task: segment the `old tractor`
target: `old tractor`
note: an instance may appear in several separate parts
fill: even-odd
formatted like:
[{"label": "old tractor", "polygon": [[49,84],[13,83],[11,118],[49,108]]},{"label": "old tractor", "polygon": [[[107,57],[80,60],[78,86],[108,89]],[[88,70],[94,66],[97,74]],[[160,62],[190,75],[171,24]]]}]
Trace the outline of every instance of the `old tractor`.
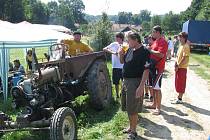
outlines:
[{"label": "old tractor", "polygon": [[[15,131],[28,130],[32,131],[39,130],[47,130],[49,133],[50,140],[68,140],[77,139],[77,126],[75,112],[69,107],[67,107],[70,102],[74,101],[75,98],[86,93],[89,94],[91,105],[96,109],[100,110],[109,105],[112,99],[111,83],[109,73],[105,62],[106,60],[104,52],[96,52],[88,54],[83,54],[67,58],[65,55],[64,50],[61,44],[55,44],[50,47],[50,57],[51,61],[48,62],[38,63],[34,49],[33,52],[34,62],[33,62],[35,69],[30,78],[20,81],[17,86],[16,86],[11,89],[12,103],[13,108],[17,109],[21,108],[21,112],[17,114],[16,121],[14,121],[6,114],[2,112],[0,114],[0,133]],[[60,56],[53,57],[55,49],[56,47]]]}]

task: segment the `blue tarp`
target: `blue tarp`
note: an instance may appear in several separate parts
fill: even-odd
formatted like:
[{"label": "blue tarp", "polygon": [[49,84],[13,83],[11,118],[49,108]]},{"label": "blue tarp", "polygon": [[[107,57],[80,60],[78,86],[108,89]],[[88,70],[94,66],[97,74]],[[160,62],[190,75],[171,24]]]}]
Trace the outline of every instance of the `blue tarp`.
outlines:
[{"label": "blue tarp", "polygon": [[190,20],[186,21],[183,25],[182,31],[189,33],[188,34],[188,39],[191,43],[200,44],[210,44],[210,21],[203,21],[193,20]]}]

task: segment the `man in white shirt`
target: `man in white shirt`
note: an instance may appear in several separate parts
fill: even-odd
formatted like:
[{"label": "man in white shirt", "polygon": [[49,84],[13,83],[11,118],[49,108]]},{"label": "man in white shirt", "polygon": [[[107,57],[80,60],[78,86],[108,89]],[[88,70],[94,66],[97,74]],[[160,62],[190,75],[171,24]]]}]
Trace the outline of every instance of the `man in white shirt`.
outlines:
[{"label": "man in white shirt", "polygon": [[124,34],[120,32],[121,33],[117,33],[115,37],[116,42],[111,43],[111,44],[104,48],[103,49],[104,51],[109,53],[112,54],[112,76],[113,84],[115,85],[116,95],[118,99],[120,95],[119,94],[119,84],[120,78],[122,81],[122,72],[123,64],[120,63],[120,61],[118,53],[123,44],[124,36]]}]

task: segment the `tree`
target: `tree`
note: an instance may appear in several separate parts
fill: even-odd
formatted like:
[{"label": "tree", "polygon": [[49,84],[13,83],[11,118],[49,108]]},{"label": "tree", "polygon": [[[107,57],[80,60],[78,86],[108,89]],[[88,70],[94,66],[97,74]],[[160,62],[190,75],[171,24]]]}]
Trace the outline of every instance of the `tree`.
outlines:
[{"label": "tree", "polygon": [[113,22],[117,23],[118,21],[118,16],[116,15],[108,15],[109,20],[112,22]]},{"label": "tree", "polygon": [[195,19],[200,20],[210,20],[210,1],[208,0],[203,0],[205,1],[201,4],[200,8],[201,7],[198,13],[195,18]]},{"label": "tree", "polygon": [[94,23],[100,20],[101,18],[101,16],[97,15],[97,16],[85,14],[85,20],[89,23]]},{"label": "tree", "polygon": [[132,16],[131,23],[136,24],[134,25],[139,25],[143,23],[143,22],[147,22],[151,21],[151,12],[147,10],[141,10],[139,14],[135,14]]},{"label": "tree", "polygon": [[48,2],[47,5],[49,12],[49,19],[48,23],[51,24],[58,24],[58,3],[54,1],[50,1],[52,2]]},{"label": "tree", "polygon": [[88,22],[84,19],[85,13],[84,15],[85,6],[82,1],[83,0],[70,0],[69,6],[73,7],[72,8],[73,15],[74,17],[74,21],[77,23],[83,24]]},{"label": "tree", "polygon": [[143,21],[141,25],[144,31],[149,32],[151,30],[150,23],[151,22]]},{"label": "tree", "polygon": [[141,22],[147,21],[147,22],[151,21],[151,12],[147,10],[141,10],[139,14],[139,18]]},{"label": "tree", "polygon": [[134,14],[132,17],[132,23],[136,25],[140,25],[141,24],[141,20],[139,16],[139,14]]},{"label": "tree", "polygon": [[161,17],[158,15],[154,15],[151,19],[151,27],[154,27],[156,25],[160,25],[161,27]]},{"label": "tree", "polygon": [[49,19],[49,12],[48,8],[45,4],[40,1],[35,1],[31,3],[32,11],[32,16],[30,20],[33,24],[34,23],[47,24]]},{"label": "tree", "polygon": [[69,4],[67,3],[71,2],[67,0],[67,1],[60,0],[59,2],[58,11],[58,16],[57,14],[58,18],[57,16],[58,20],[58,24],[61,25],[63,25],[69,28],[74,29],[75,29],[75,25],[74,25],[75,23],[72,10],[69,6]]},{"label": "tree", "polygon": [[58,4],[57,2],[49,2],[48,4],[49,12],[50,18],[49,16],[49,21],[50,23],[63,25],[74,30],[75,28],[76,30],[75,23],[83,24],[85,24],[88,22],[85,20],[85,16],[84,11],[85,7],[82,1],[83,0],[58,0]]},{"label": "tree", "polygon": [[[73,19],[75,23],[86,23],[86,19],[85,21],[84,16],[85,16],[84,11],[85,7],[82,1],[83,0],[60,0],[58,1],[60,6],[61,4],[64,8],[64,5],[66,10],[68,9],[69,14],[73,15]],[[61,9],[59,8],[59,10],[63,10]]]},{"label": "tree", "polygon": [[4,12],[5,10],[4,11],[5,7],[5,5],[4,7],[6,0],[0,0],[0,19],[4,19],[3,20],[5,19],[4,15],[5,16]]},{"label": "tree", "polygon": [[190,7],[188,7],[186,11],[182,12],[181,11],[182,22],[187,20],[191,20],[189,19],[193,20],[197,18],[195,17],[200,13],[198,12],[202,9],[202,5],[204,2],[204,0],[193,0],[191,3]]},{"label": "tree", "polygon": [[106,46],[112,42],[112,38],[111,29],[112,25],[108,18],[107,14],[103,12],[101,20],[96,23],[94,27],[95,27],[95,34],[93,40],[93,42],[91,46],[93,46],[97,52],[98,51],[101,50]]},{"label": "tree", "polygon": [[205,6],[204,9],[203,16],[204,18],[202,19],[206,20],[210,20],[210,1],[207,1]]},{"label": "tree", "polygon": [[121,24],[131,24],[132,22],[131,21],[132,17],[132,13],[130,12],[119,12],[118,15],[118,23]]},{"label": "tree", "polygon": [[24,20],[25,19],[24,12],[24,8],[22,4],[22,0],[1,0],[0,3],[0,18],[4,20],[6,20],[12,22],[19,22]]},{"label": "tree", "polygon": [[172,14],[174,13],[171,11],[169,13],[165,14],[162,22],[163,29],[166,31],[174,33],[177,32],[179,32],[181,29],[182,24],[181,23],[180,16],[176,14]]},{"label": "tree", "polygon": [[30,21],[32,18],[32,13],[33,15],[32,11],[32,7],[30,1],[31,0],[23,0],[22,2],[24,9],[25,20]]}]

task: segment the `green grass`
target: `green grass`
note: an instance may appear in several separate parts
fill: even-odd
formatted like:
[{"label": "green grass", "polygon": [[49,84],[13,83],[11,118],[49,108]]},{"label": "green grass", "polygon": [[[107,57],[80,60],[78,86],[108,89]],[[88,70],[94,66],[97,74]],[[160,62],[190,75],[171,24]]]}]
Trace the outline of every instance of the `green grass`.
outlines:
[{"label": "green grass", "polygon": [[[9,52],[10,60],[8,61],[13,62],[13,60],[18,59],[19,59],[21,63],[24,67],[26,70],[27,62],[26,64],[25,51],[24,53],[25,49],[10,49]],[[48,53],[48,48],[46,47],[40,47],[42,48],[37,48],[35,49],[38,60],[38,62],[41,62],[46,61],[45,56],[44,58],[44,53]]]},{"label": "green grass", "polygon": [[192,52],[191,57],[201,64],[208,68],[210,68],[210,56],[206,54],[203,54],[193,53]]},{"label": "green grass", "polygon": [[194,70],[196,74],[197,74],[203,78],[204,79],[208,80],[209,84],[210,82],[210,56],[206,54],[198,53],[192,53],[190,57],[190,69]]},{"label": "green grass", "polygon": [[79,139],[102,139],[117,138],[119,139],[120,138],[122,134],[121,131],[126,125],[128,121],[126,116],[127,116],[124,112],[120,111],[119,106],[120,106],[118,102],[114,102],[110,107],[105,109],[105,110],[99,112],[94,110],[95,109],[89,108],[88,109],[81,111],[81,112],[78,117],[79,130],[78,137],[79,135]]}]

